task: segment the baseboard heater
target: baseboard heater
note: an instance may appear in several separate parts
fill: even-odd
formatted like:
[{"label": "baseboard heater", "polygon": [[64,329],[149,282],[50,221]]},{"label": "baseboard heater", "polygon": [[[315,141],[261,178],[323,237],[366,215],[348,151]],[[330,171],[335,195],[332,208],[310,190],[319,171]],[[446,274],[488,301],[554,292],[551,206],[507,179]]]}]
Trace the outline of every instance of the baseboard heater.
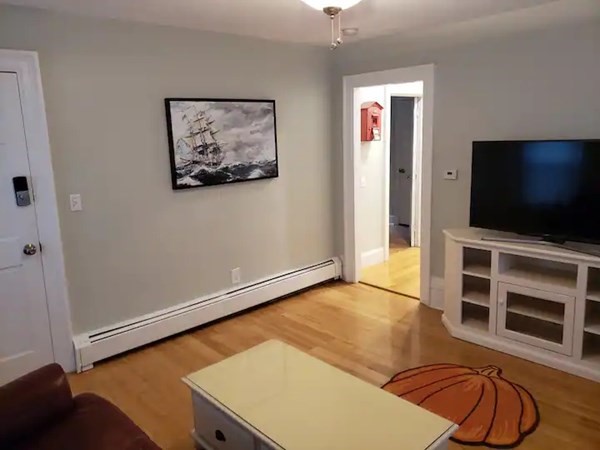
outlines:
[{"label": "baseboard heater", "polygon": [[233,289],[206,296],[130,320],[75,336],[74,343],[76,354],[77,372],[92,369],[95,362],[213,321],[272,300],[277,299],[326,281],[341,278],[341,262],[337,257],[328,260],[233,288]]}]

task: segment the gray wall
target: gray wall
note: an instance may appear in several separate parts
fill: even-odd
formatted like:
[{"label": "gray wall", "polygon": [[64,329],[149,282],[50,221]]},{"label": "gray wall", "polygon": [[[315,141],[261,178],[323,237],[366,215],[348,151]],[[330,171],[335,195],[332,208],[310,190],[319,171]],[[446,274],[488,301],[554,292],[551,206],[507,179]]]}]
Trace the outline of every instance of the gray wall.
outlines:
[{"label": "gray wall", "polygon": [[[402,38],[387,38],[357,43],[341,49],[336,55],[336,79],[334,105],[336,116],[335,133],[341,138],[341,80],[343,75],[432,63],[436,65],[435,80],[432,229],[432,275],[443,276],[443,228],[468,226],[469,209],[471,141],[479,139],[600,138],[600,23],[592,23],[542,31],[440,50],[403,52]],[[336,194],[341,206],[341,143],[336,150]],[[442,177],[443,169],[455,168],[459,169],[459,181],[445,181]],[[342,241],[338,239],[336,243],[341,254]]]},{"label": "gray wall", "polygon": [[[18,8],[0,7],[0,47],[39,51],[45,94],[75,332],[97,328],[230,287],[230,269],[240,267],[245,282],[334,256],[330,90],[331,72],[329,50],[165,27],[88,19]],[[278,179],[177,192],[171,190],[163,98],[171,96],[242,98],[266,98],[277,100],[280,175]],[[82,193],[84,212],[68,212],[69,193]]]}]

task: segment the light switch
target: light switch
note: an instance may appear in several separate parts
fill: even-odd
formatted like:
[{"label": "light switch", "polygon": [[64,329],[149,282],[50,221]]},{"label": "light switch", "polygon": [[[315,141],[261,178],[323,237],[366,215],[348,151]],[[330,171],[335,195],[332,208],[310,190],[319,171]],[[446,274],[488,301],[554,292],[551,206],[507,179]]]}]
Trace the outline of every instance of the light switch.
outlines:
[{"label": "light switch", "polygon": [[360,186],[361,188],[365,188],[367,185],[367,180],[366,176],[362,175],[360,178]]},{"label": "light switch", "polygon": [[456,169],[448,169],[444,171],[444,179],[449,180],[457,180],[458,178],[458,170]]},{"label": "light switch", "polygon": [[82,211],[82,202],[81,195],[79,194],[71,194],[70,197],[70,210],[73,211]]}]

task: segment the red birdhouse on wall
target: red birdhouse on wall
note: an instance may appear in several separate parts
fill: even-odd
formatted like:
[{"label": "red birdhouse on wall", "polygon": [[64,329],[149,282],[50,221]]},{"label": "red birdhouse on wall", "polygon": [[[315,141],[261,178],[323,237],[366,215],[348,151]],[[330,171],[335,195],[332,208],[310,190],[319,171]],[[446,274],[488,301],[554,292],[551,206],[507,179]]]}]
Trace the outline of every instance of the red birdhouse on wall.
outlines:
[{"label": "red birdhouse on wall", "polygon": [[382,117],[382,112],[384,108],[376,101],[363,103],[361,106],[361,142],[375,141],[379,141],[383,138],[381,137]]}]

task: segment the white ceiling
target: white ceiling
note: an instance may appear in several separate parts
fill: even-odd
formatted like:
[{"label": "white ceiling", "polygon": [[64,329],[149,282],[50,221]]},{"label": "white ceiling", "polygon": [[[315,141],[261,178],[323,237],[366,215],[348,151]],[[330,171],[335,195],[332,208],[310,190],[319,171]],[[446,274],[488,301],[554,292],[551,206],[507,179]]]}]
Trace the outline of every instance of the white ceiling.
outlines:
[{"label": "white ceiling", "polygon": [[[0,0],[0,3],[36,7],[90,16],[120,19],[230,33],[284,41],[327,45],[329,38],[329,20],[323,13],[310,8],[299,0]],[[346,27],[360,27],[360,34],[354,40],[399,33],[409,36],[412,30],[422,37],[424,30],[434,30],[447,26],[531,8],[541,12],[544,8],[559,4],[568,11],[570,16],[586,16],[594,6],[600,6],[600,0],[363,0],[360,4],[344,12],[342,24]]]}]

